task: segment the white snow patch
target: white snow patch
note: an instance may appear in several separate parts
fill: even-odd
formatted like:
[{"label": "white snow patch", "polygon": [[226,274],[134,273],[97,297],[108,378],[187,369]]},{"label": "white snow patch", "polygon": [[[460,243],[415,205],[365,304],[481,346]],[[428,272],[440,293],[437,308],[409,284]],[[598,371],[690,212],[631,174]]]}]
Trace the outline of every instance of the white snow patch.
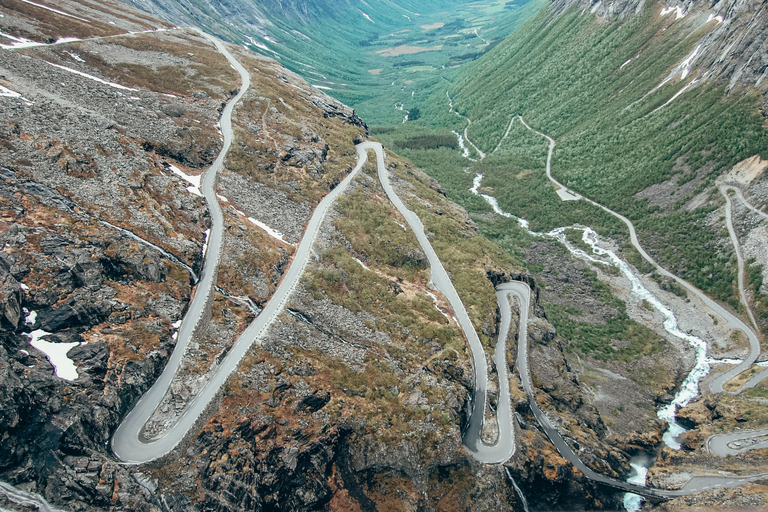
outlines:
[{"label": "white snow patch", "polygon": [[210,229],[205,230],[205,240],[202,249],[202,254],[205,259],[206,251],[207,253],[208,244],[210,233]]},{"label": "white snow patch", "polygon": [[402,16],[407,18],[409,22],[412,21],[410,17],[406,15],[402,15]]},{"label": "white snow patch", "polygon": [[262,37],[265,38],[263,39],[274,44],[280,44],[279,42],[272,38],[266,35]]},{"label": "white snow patch", "polygon": [[629,59],[621,65],[619,69],[623,69],[623,68],[634,60],[634,58],[631,58]]},{"label": "white snow patch", "polygon": [[363,262],[359,259],[357,258],[353,258],[360,266],[366,270],[370,271],[371,269]]},{"label": "white snow patch", "polygon": [[714,20],[715,21],[719,24],[724,22],[724,19],[722,15],[720,15],[710,14],[707,20],[707,23]]},{"label": "white snow patch", "polygon": [[69,17],[88,23],[90,23],[90,21],[60,10],[49,7],[48,6],[33,2],[29,0],[20,0],[23,2],[37,7],[42,8],[61,15]]},{"label": "white snow patch", "polygon": [[176,331],[172,334],[172,338],[175,342],[176,341],[178,337],[178,330],[182,323],[182,319],[172,323],[171,325],[174,329]]},{"label": "white snow patch", "polygon": [[223,202],[229,203],[229,199],[224,196],[219,194],[217,194],[217,198]]},{"label": "white snow patch", "polygon": [[361,10],[358,9],[361,14],[368,20],[372,23],[376,23],[370,18],[370,16]]},{"label": "white snow patch", "polygon": [[92,75],[70,68],[50,62],[44,61],[53,66],[58,68],[75,74],[98,82],[118,89],[135,91],[139,89],[127,87],[116,83],[106,81],[102,79]]},{"label": "white snow patch", "polygon": [[179,176],[190,184],[186,189],[191,193],[202,197],[203,195],[200,189],[200,184],[202,175],[195,176],[186,174],[178,168],[172,164],[168,164],[173,173]]},{"label": "white snow patch", "polygon": [[[32,326],[34,325],[36,321],[37,313],[36,311],[30,311],[25,318],[25,324],[28,325]],[[26,311],[26,309],[23,310]]]},{"label": "white snow patch", "polygon": [[318,85],[314,85],[312,86],[318,89],[325,90],[332,90],[332,88],[330,87]]},{"label": "white snow patch", "polygon": [[251,217],[248,217],[248,220],[262,229],[268,234],[274,238],[284,243],[291,245],[295,245],[296,244],[291,244],[287,242],[284,238],[284,234],[280,232],[273,229],[267,225],[260,221]]},{"label": "white snow patch", "polygon": [[80,57],[77,53],[71,52],[65,52],[68,54],[76,61],[78,62],[85,63],[85,60]]},{"label": "white snow patch", "polygon": [[681,65],[684,68],[681,75],[681,79],[685,79],[690,72],[690,67],[693,61],[701,48],[701,44],[699,44],[693,52],[693,53],[686,58]]},{"label": "white snow patch", "polygon": [[666,7],[661,11],[660,16],[662,17],[672,12],[676,12],[676,19],[680,19],[685,17],[686,13],[684,11],[683,7],[679,6],[675,6],[671,7]]},{"label": "white snow patch", "polygon": [[45,44],[37,42],[24,38],[16,37],[9,34],[4,33],[0,30],[0,36],[1,36],[12,41],[12,44],[0,44],[0,48],[4,49],[25,48],[38,46],[42,46]]},{"label": "white snow patch", "polygon": [[26,284],[22,283],[19,283],[20,289],[25,290],[25,291],[30,289],[29,288]]},{"label": "white snow patch", "polygon": [[44,353],[55,370],[56,376],[65,380],[72,381],[78,378],[77,368],[72,360],[67,357],[67,353],[74,347],[78,345],[84,344],[84,342],[61,343],[54,343],[41,339],[45,336],[51,334],[41,329],[37,329],[28,334],[22,333],[30,339],[30,345]]},{"label": "white snow patch", "polygon": [[28,105],[32,105],[34,102],[26,98],[19,93],[2,86],[0,86],[0,97],[7,97],[16,99],[20,99],[23,102]]}]

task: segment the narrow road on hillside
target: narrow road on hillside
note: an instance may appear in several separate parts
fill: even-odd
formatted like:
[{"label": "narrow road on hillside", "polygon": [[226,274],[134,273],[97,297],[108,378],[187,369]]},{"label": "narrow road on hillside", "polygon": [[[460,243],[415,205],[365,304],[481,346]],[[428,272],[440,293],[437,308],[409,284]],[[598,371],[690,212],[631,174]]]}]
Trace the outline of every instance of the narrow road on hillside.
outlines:
[{"label": "narrow road on hillside", "polygon": [[[143,428],[169,388],[186,350],[212,299],[220,257],[223,227],[223,215],[216,196],[216,181],[233,138],[231,117],[234,107],[250,87],[250,76],[246,69],[231,55],[222,42],[200,31],[199,33],[211,41],[237,71],[241,78],[241,86],[237,95],[228,102],[222,113],[220,124],[224,140],[222,150],[212,165],[206,172],[202,181],[201,188],[211,215],[212,223],[204,266],[193,297],[178,332],[177,343],[163,372],[147,393],[146,392],[126,417],[116,431],[112,439],[112,449],[116,456],[125,462],[145,462],[166,454],[176,445],[183,435],[174,441],[175,437],[167,435],[153,443],[149,444],[143,441]],[[189,427],[197,418],[197,414],[188,411],[182,418],[186,417]]]},{"label": "narrow road on hillside", "polygon": [[497,367],[499,379],[500,398],[497,412],[499,435],[497,443],[492,446],[485,445],[480,438],[487,397],[487,365],[484,350],[475,329],[463,304],[440,260],[431,245],[419,217],[405,206],[392,186],[384,160],[384,153],[379,144],[366,142],[361,145],[376,150],[378,174],[381,183],[390,200],[403,216],[416,236],[429,261],[432,284],[444,295],[449,302],[469,344],[473,361],[475,377],[475,394],[469,426],[463,440],[468,449],[477,459],[487,463],[503,463],[513,455],[515,450],[514,430],[505,353],[505,340],[500,340],[497,346]]},{"label": "narrow road on hillside", "polygon": [[[760,344],[757,336],[753,330],[742,320],[709,297],[700,290],[681,278],[669,272],[658,264],[640,245],[633,223],[626,217],[586,197],[581,196],[583,200],[598,207],[622,221],[629,230],[631,243],[644,259],[654,266],[657,272],[675,281],[697,297],[708,307],[726,322],[726,327],[742,331],[747,335],[750,345],[749,355],[740,365],[710,382],[710,388],[713,393],[723,392],[722,386],[726,381],[750,367],[760,354]],[[543,133],[530,127],[521,116],[517,116],[523,124],[530,130],[549,140],[549,147],[546,164],[546,174],[549,180],[558,187],[566,188],[551,175],[551,162],[555,143],[554,139]]]},{"label": "narrow road on hillside", "polygon": [[[524,282],[510,282],[497,286],[498,298],[508,301],[513,296],[519,301],[520,309],[517,367],[523,388],[528,397],[531,411],[544,432],[562,456],[577,468],[589,479],[623,491],[656,498],[667,499],[689,495],[710,489],[734,487],[748,482],[764,479],[766,475],[762,474],[745,477],[711,476],[699,476],[691,478],[681,489],[671,490],[645,487],[601,475],[587,466],[570,446],[543,410],[538,405],[531,379],[529,364],[527,326],[527,317],[530,306],[530,287]],[[503,317],[510,314],[510,303],[503,304],[500,299],[499,307]]]}]

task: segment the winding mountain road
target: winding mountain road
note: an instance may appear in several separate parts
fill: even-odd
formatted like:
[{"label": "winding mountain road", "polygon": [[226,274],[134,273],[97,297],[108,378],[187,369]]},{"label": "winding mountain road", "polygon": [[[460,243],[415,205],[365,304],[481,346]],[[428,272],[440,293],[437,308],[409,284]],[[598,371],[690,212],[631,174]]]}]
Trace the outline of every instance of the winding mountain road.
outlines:
[{"label": "winding mountain road", "polygon": [[171,432],[179,432],[178,425],[192,426],[202,408],[196,413],[189,408],[169,434],[151,443],[143,441],[143,427],[158,406],[169,387],[200,321],[204,318],[206,309],[212,297],[220,258],[223,226],[223,215],[216,196],[216,180],[233,139],[231,120],[233,108],[250,87],[250,76],[246,69],[234,58],[221,41],[200,31],[202,36],[210,40],[240,75],[241,79],[241,86],[237,95],[228,102],[222,113],[220,124],[224,140],[222,150],[203,178],[201,188],[210,212],[212,224],[203,269],[194,294],[179,330],[176,345],[164,370],[158,379],[139,401],[117,429],[112,439],[112,449],[114,454],[123,461],[137,463],[149,461],[167,453],[180,441],[184,434],[171,436]]}]

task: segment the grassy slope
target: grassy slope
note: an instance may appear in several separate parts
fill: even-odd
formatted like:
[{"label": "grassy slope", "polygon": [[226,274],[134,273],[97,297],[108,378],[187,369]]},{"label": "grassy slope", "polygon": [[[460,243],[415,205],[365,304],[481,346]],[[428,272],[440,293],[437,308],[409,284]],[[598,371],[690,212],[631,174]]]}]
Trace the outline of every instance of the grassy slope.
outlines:
[{"label": "grassy slope", "polygon": [[[651,185],[676,176],[679,185],[697,177],[701,180],[686,200],[707,189],[722,171],[753,154],[767,155],[768,141],[754,95],[736,95],[726,100],[722,89],[705,82],[654,113],[697,75],[695,71],[682,81],[673,80],[648,95],[692,51],[709,26],[694,30],[684,22],[658,16],[658,6],[650,6],[641,15],[623,23],[605,22],[572,11],[552,21],[544,10],[513,37],[467,71],[454,88],[457,107],[475,121],[469,134],[487,151],[499,140],[511,114],[521,111],[531,124],[559,140],[553,163],[553,173],[569,187],[629,216],[640,230],[642,242],[670,268],[719,299],[736,304],[733,287],[736,273],[728,255],[718,254],[707,245],[718,235],[705,224],[705,216],[717,206],[712,202],[690,212],[682,208],[685,200],[678,201],[670,211],[654,213],[659,209],[631,196]],[[686,164],[683,170],[672,169],[678,160]],[[541,227],[554,227],[559,219],[553,219]],[[587,214],[581,221],[587,224],[595,223]],[[634,56],[634,60],[621,69],[621,65]],[[504,205],[505,190],[499,196]]]},{"label": "grassy slope", "polygon": [[[654,90],[666,76],[692,52],[710,25],[695,29],[684,20],[658,16],[659,6],[651,5],[640,15],[624,22],[606,21],[572,11],[554,19],[545,8],[513,35],[476,62],[462,69],[460,78],[447,88],[456,109],[473,121],[468,134],[483,151],[490,153],[502,138],[511,116],[521,112],[532,126],[554,136],[558,142],[553,161],[553,174],[569,187],[629,216],[639,229],[642,243],[666,266],[720,300],[736,305],[735,266],[730,254],[719,253],[714,245],[719,229],[707,225],[704,218],[720,204],[715,197],[690,212],[682,206],[695,195],[709,190],[719,174],[742,159],[759,153],[768,157],[768,136],[762,125],[755,95],[735,94],[726,99],[723,89],[705,81],[655,112],[698,75],[695,69],[682,82],[679,77]],[[516,124],[498,151],[471,170],[486,172],[484,183],[498,199],[503,208],[531,220],[533,229],[543,230],[576,222],[590,225],[605,233],[623,231],[611,218],[581,202],[560,203],[542,173],[546,141]],[[443,182],[454,198],[471,209],[482,210],[484,206],[467,192],[475,172],[461,173],[467,162],[454,157],[455,152],[446,148],[441,152],[402,151]],[[446,93],[441,91],[423,111],[421,126],[409,126],[408,133],[447,133],[451,129],[462,131],[467,122],[448,111]],[[696,187],[665,211],[632,198],[639,191],[674,177],[672,189],[696,178]],[[398,136],[390,134],[382,137],[394,141]]]}]

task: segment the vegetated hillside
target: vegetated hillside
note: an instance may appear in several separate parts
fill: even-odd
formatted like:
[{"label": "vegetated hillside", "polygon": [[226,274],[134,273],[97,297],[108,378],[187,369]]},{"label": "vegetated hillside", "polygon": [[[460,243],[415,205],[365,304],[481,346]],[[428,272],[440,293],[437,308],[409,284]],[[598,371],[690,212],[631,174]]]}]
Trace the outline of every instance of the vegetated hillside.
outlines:
[{"label": "vegetated hillside", "polygon": [[537,10],[543,0],[501,0],[465,2],[454,0],[411,1],[331,2],[302,1],[284,2],[231,1],[213,4],[192,0],[132,0],[134,5],[178,24],[197,26],[237,44],[244,44],[254,51],[278,60],[286,67],[300,74],[309,82],[356,109],[368,122],[377,124],[400,122],[406,113],[428,97],[427,91],[441,82],[444,75],[452,76],[459,67],[477,58],[503,39]]},{"label": "vegetated hillside", "polygon": [[[462,77],[447,89],[457,110],[473,121],[467,134],[483,150],[490,153],[502,138],[512,115],[521,114],[531,125],[557,139],[552,172],[566,186],[628,216],[639,228],[642,243],[667,267],[715,297],[738,308],[734,263],[727,238],[720,234],[723,225],[713,213],[722,205],[714,180],[736,164],[754,156],[768,157],[768,138],[761,113],[766,82],[750,71],[760,54],[760,31],[750,30],[750,9],[731,9],[722,15],[731,17],[720,26],[716,13],[698,5],[681,19],[673,12],[661,16],[662,4],[647,4],[639,13],[621,20],[600,18],[597,14],[565,6],[559,15],[546,8],[508,40],[462,71]],[[525,158],[540,158],[545,148],[542,140],[530,149],[514,142],[499,149],[497,161],[486,160],[488,180],[503,207],[530,220],[537,231],[576,221],[608,232],[620,228],[608,217],[578,202],[550,204],[537,201],[542,189],[521,190],[512,186],[504,160],[506,147],[514,153],[512,167],[526,168]],[[710,62],[709,55],[725,44],[721,38],[736,38],[739,44],[721,55],[730,64]],[[461,127],[464,121],[442,109],[440,120]],[[446,98],[436,98],[432,104],[446,106]]]},{"label": "vegetated hillside", "polygon": [[[386,197],[369,165],[327,218],[314,258],[281,318],[251,351],[197,426],[172,456],[142,466],[122,465],[109,451],[110,438],[126,413],[156,379],[174,347],[177,330],[200,274],[210,213],[195,184],[223,147],[217,129],[223,106],[242,88],[239,77],[212,43],[194,30],[176,27],[120,4],[93,0],[63,0],[54,7],[2,0],[0,80],[0,242],[0,437],[0,507],[8,510],[47,507],[42,498],[65,510],[251,510],[376,509],[509,510],[520,506],[505,469],[477,463],[460,444],[473,379],[469,351],[444,298],[429,289],[429,269],[412,233]],[[276,62],[235,46],[229,48],[251,75],[251,87],[232,114],[235,137],[216,189],[226,223],[214,299],[167,395],[147,427],[147,435],[160,435],[188,403],[281,282],[312,209],[351,169],[356,159],[354,143],[365,136],[365,126],[352,110],[313,88]],[[491,278],[524,279],[518,261],[481,237],[464,210],[448,200],[438,184],[406,161],[388,153],[387,162],[400,196],[419,214],[486,347],[497,337],[497,312]],[[616,494],[597,487],[573,471],[535,427],[523,394],[512,378],[515,405],[524,419],[517,455],[509,469],[531,501],[552,508],[611,506]],[[552,329],[534,305],[538,328],[530,336],[562,366],[557,346],[550,346]],[[610,455],[618,471],[627,472],[626,455]]]}]

